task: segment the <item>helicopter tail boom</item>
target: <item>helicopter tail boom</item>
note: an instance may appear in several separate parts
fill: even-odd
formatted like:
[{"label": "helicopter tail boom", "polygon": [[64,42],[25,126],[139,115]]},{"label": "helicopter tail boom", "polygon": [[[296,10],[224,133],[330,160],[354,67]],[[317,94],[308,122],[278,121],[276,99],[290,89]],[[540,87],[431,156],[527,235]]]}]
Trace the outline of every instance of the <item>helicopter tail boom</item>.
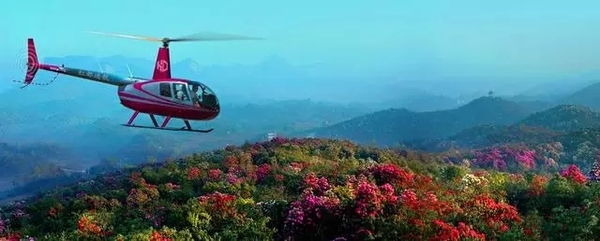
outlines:
[{"label": "helicopter tail boom", "polygon": [[[32,38],[28,38],[28,46],[27,69],[26,75],[24,81],[14,81],[25,84],[21,88],[31,85],[47,85],[53,82],[59,74],[62,74],[108,84],[120,86],[131,84],[137,82],[139,79],[132,78],[128,78],[112,74],[101,72],[66,67],[63,65],[60,66],[49,64],[40,63],[38,58],[34,41]],[[32,83],[37,73],[40,69],[43,70],[56,73],[56,74],[52,80],[46,83]]]}]

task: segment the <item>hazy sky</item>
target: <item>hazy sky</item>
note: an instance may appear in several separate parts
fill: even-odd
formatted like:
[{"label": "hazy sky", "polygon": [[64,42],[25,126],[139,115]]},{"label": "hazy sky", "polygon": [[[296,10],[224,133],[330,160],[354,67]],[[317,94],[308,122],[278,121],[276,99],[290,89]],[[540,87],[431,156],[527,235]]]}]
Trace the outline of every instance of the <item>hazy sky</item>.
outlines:
[{"label": "hazy sky", "polygon": [[200,1],[172,0],[168,1],[128,0],[79,1],[71,0],[47,0],[43,1],[8,1],[0,10],[0,30],[3,34],[3,50],[0,54],[2,58],[14,58],[25,50],[26,37],[35,37],[39,56],[87,55],[106,56],[120,54],[151,59],[155,58],[157,44],[88,34],[82,31],[102,31],[165,37],[175,37],[201,31],[213,31],[262,37],[268,40],[260,42],[234,42],[172,44],[172,59],[192,58],[202,64],[223,63],[255,63],[271,55],[279,55],[295,64],[324,62],[372,72],[381,71],[407,73],[413,68],[430,75],[472,74],[539,75],[585,72],[600,68],[600,1],[518,1],[514,0],[492,1],[470,0],[421,1],[404,0],[340,1],[336,0],[320,1],[309,0],[295,1],[256,0]]}]

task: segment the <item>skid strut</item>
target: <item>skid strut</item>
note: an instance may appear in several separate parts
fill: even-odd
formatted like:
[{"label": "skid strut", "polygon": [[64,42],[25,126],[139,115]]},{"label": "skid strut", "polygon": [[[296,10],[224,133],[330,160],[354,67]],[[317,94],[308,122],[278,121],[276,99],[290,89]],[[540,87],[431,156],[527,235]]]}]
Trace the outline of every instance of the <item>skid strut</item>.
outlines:
[{"label": "skid strut", "polygon": [[127,123],[128,124],[122,124],[123,126],[130,127],[140,128],[157,129],[161,130],[180,131],[195,132],[206,133],[210,132],[214,129],[213,128],[205,130],[198,130],[192,129],[191,125],[188,120],[183,120],[185,125],[184,127],[178,128],[174,128],[166,127],[172,118],[171,116],[166,116],[160,126],[159,126],[155,116],[153,114],[149,114],[151,121],[152,119],[153,126],[140,126],[133,124],[134,121],[140,113],[139,111],[135,111],[130,118]]}]

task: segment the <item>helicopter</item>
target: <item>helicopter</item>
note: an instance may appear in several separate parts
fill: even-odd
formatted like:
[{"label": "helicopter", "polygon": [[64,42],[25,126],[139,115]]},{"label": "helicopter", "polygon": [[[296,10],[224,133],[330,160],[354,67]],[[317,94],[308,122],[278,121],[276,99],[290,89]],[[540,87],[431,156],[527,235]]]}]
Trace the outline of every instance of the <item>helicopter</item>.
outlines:
[{"label": "helicopter", "polygon": [[[135,77],[125,77],[114,74],[47,64],[39,62],[35,45],[33,38],[28,38],[28,43],[27,69],[24,81],[17,81],[25,84],[20,88],[24,88],[32,84],[39,84],[33,82],[37,72],[41,70],[57,73],[55,78],[60,74],[117,86],[117,92],[121,105],[134,111],[127,123],[122,125],[126,127],[145,128],[164,130],[209,133],[213,128],[204,130],[193,129],[189,121],[207,121],[212,120],[218,116],[220,112],[219,101],[216,94],[206,84],[196,81],[171,77],[169,43],[174,42],[206,41],[245,40],[263,40],[259,38],[237,35],[213,33],[206,32],[179,38],[160,38],[90,31],[89,33],[97,34],[162,43],[158,50],[153,75],[151,79]],[[140,113],[149,115],[154,126],[137,125],[133,123]],[[172,118],[183,120],[185,126],[180,128],[166,127]],[[162,122],[159,126],[156,116],[164,117]]]}]

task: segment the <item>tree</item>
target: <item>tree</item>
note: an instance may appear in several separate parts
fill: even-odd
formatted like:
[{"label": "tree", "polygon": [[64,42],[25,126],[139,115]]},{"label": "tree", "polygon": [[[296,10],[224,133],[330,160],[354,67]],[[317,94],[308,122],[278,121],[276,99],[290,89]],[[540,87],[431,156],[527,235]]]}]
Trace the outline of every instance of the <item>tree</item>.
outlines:
[{"label": "tree", "polygon": [[591,168],[589,172],[588,176],[590,180],[596,181],[600,180],[600,161],[597,157],[596,160],[592,163]]}]

